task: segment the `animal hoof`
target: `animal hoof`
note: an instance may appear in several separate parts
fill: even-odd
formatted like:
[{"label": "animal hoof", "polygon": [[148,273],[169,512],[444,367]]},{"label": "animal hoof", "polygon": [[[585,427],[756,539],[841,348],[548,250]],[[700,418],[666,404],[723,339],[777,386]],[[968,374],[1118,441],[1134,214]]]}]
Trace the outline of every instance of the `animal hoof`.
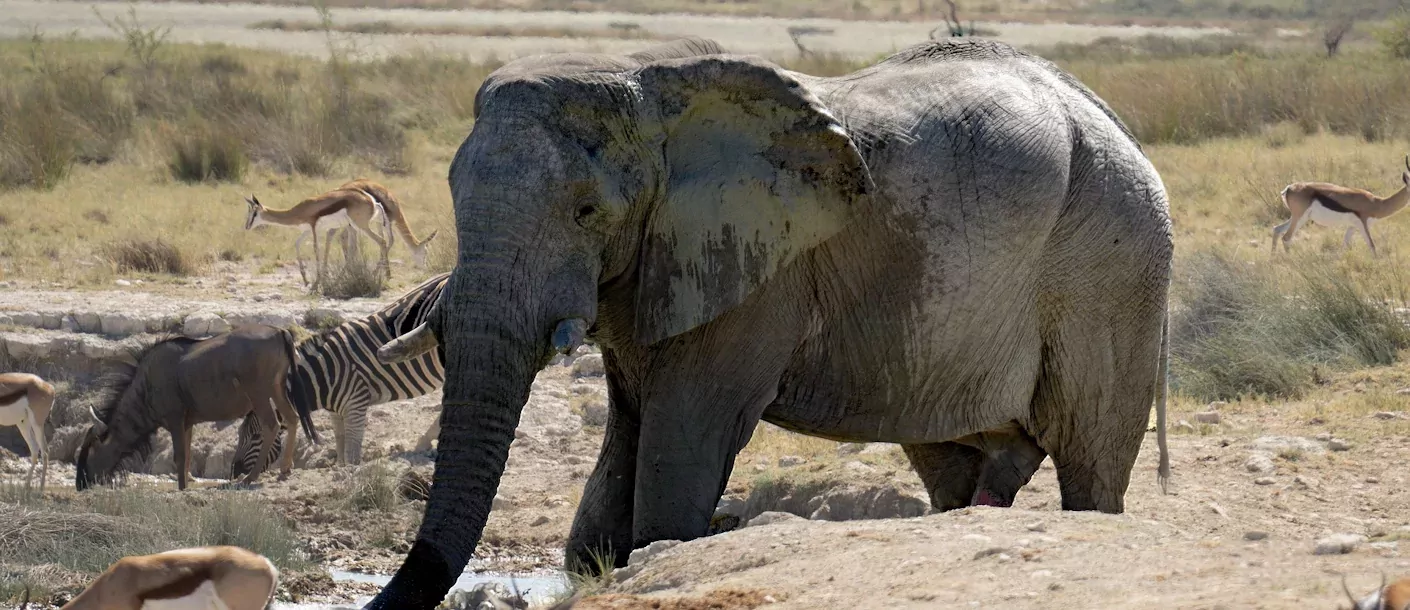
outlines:
[{"label": "animal hoof", "polygon": [[276,479],[279,481],[285,481],[289,478],[290,474],[289,472],[281,472]]}]

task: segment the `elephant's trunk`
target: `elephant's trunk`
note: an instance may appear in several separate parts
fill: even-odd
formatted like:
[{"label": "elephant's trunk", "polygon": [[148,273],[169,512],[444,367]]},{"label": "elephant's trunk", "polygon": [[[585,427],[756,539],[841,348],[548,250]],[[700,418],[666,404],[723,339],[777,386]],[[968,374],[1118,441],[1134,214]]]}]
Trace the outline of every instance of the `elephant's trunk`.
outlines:
[{"label": "elephant's trunk", "polygon": [[429,610],[437,606],[462,572],[479,541],[508,458],[510,445],[536,371],[548,360],[548,331],[522,314],[531,308],[505,305],[504,294],[475,294],[481,287],[502,285],[494,280],[484,280],[487,274],[467,272],[464,260],[447,286],[441,305],[439,324],[447,360],[441,427],[431,494],[416,542],[395,577],[365,609]]}]

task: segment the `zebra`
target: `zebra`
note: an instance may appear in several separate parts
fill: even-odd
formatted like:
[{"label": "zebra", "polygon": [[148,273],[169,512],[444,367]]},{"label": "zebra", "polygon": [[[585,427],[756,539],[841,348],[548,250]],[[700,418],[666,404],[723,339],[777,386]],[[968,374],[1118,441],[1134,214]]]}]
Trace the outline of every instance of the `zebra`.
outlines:
[{"label": "zebra", "polygon": [[[444,385],[445,371],[440,350],[433,350],[414,359],[394,364],[383,364],[376,359],[376,351],[380,346],[420,325],[438,300],[449,276],[446,272],[427,280],[384,308],[365,318],[346,322],[329,331],[304,340],[298,344],[296,361],[288,377],[289,396],[299,411],[309,413],[321,408],[333,415],[337,464],[359,464],[368,410],[372,405],[418,397],[434,391]],[[255,467],[260,439],[259,426],[247,416],[240,427],[232,467],[232,480]],[[429,450],[431,439],[439,433],[439,415],[417,444],[417,450]],[[280,455],[282,434],[276,440],[274,455]]]}]

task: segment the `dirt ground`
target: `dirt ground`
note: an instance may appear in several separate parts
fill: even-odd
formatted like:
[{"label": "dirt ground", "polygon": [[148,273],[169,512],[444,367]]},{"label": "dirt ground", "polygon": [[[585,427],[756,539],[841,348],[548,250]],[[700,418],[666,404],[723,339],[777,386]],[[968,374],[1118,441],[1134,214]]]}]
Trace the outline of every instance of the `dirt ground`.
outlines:
[{"label": "dirt ground", "polygon": [[[637,14],[510,11],[433,11],[410,9],[335,9],[333,13],[338,22],[385,21],[408,25],[484,25],[608,29],[613,23],[631,22],[658,36],[711,36],[735,52],[775,56],[798,53],[788,33],[788,27],[800,25],[831,30],[806,37],[807,48],[865,58],[886,53],[923,41],[938,23],[917,23],[816,19],[800,20],[692,15],[641,15]],[[248,29],[248,24],[268,20],[315,20],[313,9],[283,6],[165,2],[133,2],[143,23],[149,26],[172,25],[171,42],[219,43],[319,56],[327,52],[327,41],[323,32],[292,32]],[[651,45],[654,41],[587,38],[356,35],[359,49],[371,56],[431,49],[449,52],[476,60],[502,59],[547,52],[580,51],[627,53]],[[72,31],[85,38],[115,38],[88,4],[39,0],[0,0],[0,37],[29,36],[32,26],[49,35],[63,35]],[[1064,42],[1087,42],[1102,36],[1137,36],[1155,32],[1178,37],[1224,32],[1216,28],[1205,28],[1004,23],[979,25],[998,31],[997,39],[1020,45],[1043,45]],[[95,7],[109,17],[127,11],[126,3],[98,3]]]},{"label": "dirt ground", "polygon": [[[1410,536],[1410,418],[1403,409],[1410,365],[1343,375],[1301,402],[1272,404],[1254,401],[1208,406],[1178,402],[1171,416],[1174,477],[1169,496],[1156,485],[1154,433],[1149,434],[1133,476],[1124,515],[1061,512],[1057,481],[1049,461],[1009,509],[977,508],[918,517],[835,522],[795,518],[731,531],[669,548],[620,572],[602,595],[580,602],[583,608],[784,608],[1113,607],[1210,608],[1332,608],[1342,601],[1341,573],[1359,595],[1373,588],[1382,575],[1410,576],[1410,559],[1404,556]],[[592,354],[546,368],[536,380],[473,571],[541,573],[557,569],[574,510],[599,448],[605,385]],[[267,477],[255,491],[293,520],[310,557],[322,568],[387,574],[395,570],[413,537],[423,503],[412,501],[386,512],[361,512],[338,508],[366,471],[333,465],[326,445],[286,482]],[[868,485],[895,489],[909,499],[924,496],[897,447],[877,444],[863,448],[804,438],[764,425],[739,459],[728,495],[744,499],[766,482],[805,476],[827,488]],[[438,411],[439,393],[373,408],[362,468],[383,467],[399,478],[431,474],[431,456],[409,451]],[[300,601],[347,603],[377,589],[300,574],[284,585]],[[51,495],[72,495],[72,465],[58,463],[50,470]],[[1349,553],[1313,554],[1320,540],[1340,533],[1355,537]],[[27,463],[13,458],[0,463],[6,479],[22,476]],[[153,297],[110,294],[103,298],[110,307]],[[315,422],[331,438],[327,415],[319,412]],[[170,477],[144,476],[146,480],[171,485]],[[197,487],[212,487],[221,481],[202,480]],[[788,507],[754,506],[754,512]],[[1357,397],[1390,396],[1390,402]]]}]

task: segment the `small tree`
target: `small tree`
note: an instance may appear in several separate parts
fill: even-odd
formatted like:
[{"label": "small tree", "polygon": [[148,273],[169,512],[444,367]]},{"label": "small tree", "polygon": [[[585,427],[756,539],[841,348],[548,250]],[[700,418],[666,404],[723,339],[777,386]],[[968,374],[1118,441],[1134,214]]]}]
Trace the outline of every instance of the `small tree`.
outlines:
[{"label": "small tree", "polygon": [[1377,38],[1385,52],[1393,58],[1410,58],[1410,13],[1402,11],[1377,33]]},{"label": "small tree", "polygon": [[150,68],[154,65],[157,54],[165,43],[171,31],[171,26],[145,27],[138,18],[135,5],[130,5],[126,19],[121,15],[116,15],[110,20],[97,10],[96,6],[92,7],[93,12],[103,24],[126,41],[129,53],[145,68]]},{"label": "small tree", "polygon": [[1354,23],[1354,19],[1348,17],[1333,21],[1323,33],[1323,42],[1329,58],[1334,56],[1338,53],[1340,45],[1347,34],[1353,29]]},{"label": "small tree", "polygon": [[809,35],[832,34],[833,29],[808,26],[791,26],[786,29],[790,37],[802,56],[806,57],[813,53],[805,47],[801,40],[803,36]]},{"label": "small tree", "polygon": [[[944,27],[947,29],[949,37],[954,37],[975,36],[975,30],[972,20],[967,28],[962,24],[958,15],[958,8],[956,0],[946,0],[948,7],[948,11],[945,15],[946,24]],[[938,34],[942,27],[936,27],[929,33],[929,37],[933,40],[939,39]]]}]

